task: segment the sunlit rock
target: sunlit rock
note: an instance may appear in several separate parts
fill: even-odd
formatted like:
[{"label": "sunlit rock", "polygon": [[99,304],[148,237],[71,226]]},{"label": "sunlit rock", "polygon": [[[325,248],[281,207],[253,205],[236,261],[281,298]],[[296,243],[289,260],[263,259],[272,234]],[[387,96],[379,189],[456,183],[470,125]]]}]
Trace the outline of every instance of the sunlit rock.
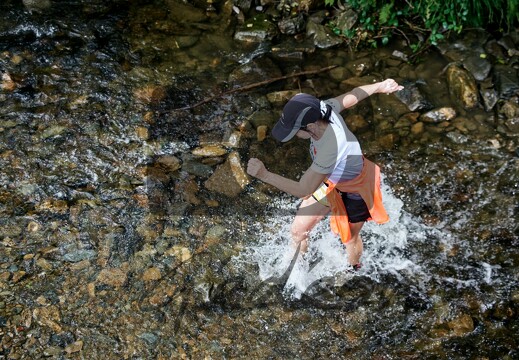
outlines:
[{"label": "sunlit rock", "polygon": [[200,147],[193,150],[191,154],[202,157],[216,157],[224,155],[227,153],[227,150],[223,147],[219,145],[209,145],[201,147]]},{"label": "sunlit rock", "polygon": [[76,341],[71,344],[66,346],[65,348],[65,352],[68,354],[71,354],[76,353],[81,351],[83,347],[83,341],[81,340],[77,341]]},{"label": "sunlit rock", "polygon": [[440,108],[434,109],[425,113],[420,116],[420,120],[427,123],[440,123],[444,121],[449,121],[456,117],[456,112],[453,108],[447,107]]},{"label": "sunlit rock", "polygon": [[261,142],[266,139],[268,128],[266,125],[261,125],[257,127],[257,139],[260,143]]},{"label": "sunlit rock", "polygon": [[418,135],[424,132],[424,123],[422,122],[417,122],[411,126],[411,133],[414,135]]},{"label": "sunlit rock", "polygon": [[33,313],[33,317],[37,323],[41,325],[49,328],[58,333],[62,332],[62,328],[60,324],[61,320],[61,315],[59,310],[57,306],[53,305],[45,307],[41,307],[34,309]]},{"label": "sunlit rock", "polygon": [[226,162],[218,167],[210,178],[204,183],[206,188],[209,190],[226,195],[230,197],[235,197],[239,195],[250,181],[241,162],[239,155],[235,151],[229,155],[229,156]]},{"label": "sunlit rock", "polygon": [[127,272],[126,272],[119,268],[104,268],[99,274],[97,278],[97,282],[118,288],[123,286],[127,280]]},{"label": "sunlit rock", "polygon": [[134,94],[135,100],[144,104],[156,104],[163,100],[166,96],[166,92],[164,87],[156,85],[148,85],[141,88],[135,89]]},{"label": "sunlit rock", "polygon": [[463,315],[451,321],[447,324],[449,328],[455,336],[462,336],[474,331],[474,322],[471,316],[466,314]]},{"label": "sunlit rock", "polygon": [[27,10],[31,12],[42,12],[48,9],[52,6],[52,2],[49,0],[22,0],[23,3]]},{"label": "sunlit rock", "polygon": [[146,281],[155,281],[160,280],[162,276],[161,275],[160,269],[159,269],[156,267],[153,267],[146,269],[142,277],[143,280]]},{"label": "sunlit rock", "polygon": [[300,92],[299,90],[286,90],[282,91],[279,91],[268,93],[267,96],[268,101],[273,105],[281,106],[282,105],[286,103],[292,97]]},{"label": "sunlit rock", "polygon": [[468,110],[475,108],[478,104],[478,92],[477,85],[472,75],[467,71],[456,65],[450,65],[447,70],[447,81],[448,83],[450,96],[454,103],[460,104],[463,108]]},{"label": "sunlit rock", "polygon": [[0,85],[0,90],[6,91],[10,92],[15,90],[16,88],[16,84],[7,73],[3,73],[1,78]]},{"label": "sunlit rock", "polygon": [[165,254],[167,256],[173,256],[177,258],[180,262],[184,262],[189,260],[190,258],[191,260],[192,255],[189,249],[188,248],[176,245],[166,251]]}]

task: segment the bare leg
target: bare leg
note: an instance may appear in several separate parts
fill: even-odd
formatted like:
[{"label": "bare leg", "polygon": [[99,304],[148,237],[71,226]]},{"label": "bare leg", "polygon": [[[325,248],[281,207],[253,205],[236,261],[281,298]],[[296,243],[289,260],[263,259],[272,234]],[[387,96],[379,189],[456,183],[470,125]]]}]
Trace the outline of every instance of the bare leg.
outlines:
[{"label": "bare leg", "polygon": [[360,263],[360,259],[362,255],[363,249],[363,245],[362,240],[360,236],[360,231],[365,222],[359,222],[357,223],[350,223],[351,240],[346,243],[346,247],[348,256],[348,260],[351,266]]},{"label": "bare leg", "polygon": [[308,234],[323,217],[329,213],[330,208],[316,201],[312,196],[302,201],[291,227],[291,231],[293,246],[296,247],[301,243],[301,250],[304,254],[308,248]]}]

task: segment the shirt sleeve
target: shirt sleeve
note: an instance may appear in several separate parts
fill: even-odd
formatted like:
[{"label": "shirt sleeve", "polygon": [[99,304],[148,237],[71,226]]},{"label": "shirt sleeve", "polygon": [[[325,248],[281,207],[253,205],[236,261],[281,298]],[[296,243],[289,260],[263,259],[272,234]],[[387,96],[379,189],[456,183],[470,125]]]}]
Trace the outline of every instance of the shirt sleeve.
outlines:
[{"label": "shirt sleeve", "polygon": [[330,105],[335,113],[338,114],[344,110],[344,108],[336,98],[332,98],[323,101],[327,104]]}]

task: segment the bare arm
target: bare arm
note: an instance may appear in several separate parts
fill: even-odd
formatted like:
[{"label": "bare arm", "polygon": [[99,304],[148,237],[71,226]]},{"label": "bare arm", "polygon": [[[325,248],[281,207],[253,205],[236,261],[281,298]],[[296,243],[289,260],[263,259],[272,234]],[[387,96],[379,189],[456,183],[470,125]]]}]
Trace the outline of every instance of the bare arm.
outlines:
[{"label": "bare arm", "polygon": [[335,98],[339,102],[342,107],[341,111],[354,105],[373,94],[378,93],[384,93],[389,94],[395,91],[403,90],[403,86],[398,85],[393,79],[386,79],[386,80],[372,84],[365,85],[354,88],[353,90],[347,93],[341,95]]},{"label": "bare arm", "polygon": [[328,175],[318,173],[311,169],[306,171],[298,182],[268,171],[260,160],[256,158],[251,158],[248,163],[247,172],[252,176],[256,177],[264,182],[274,186],[279,189],[292,195],[301,198],[311,195],[321,184]]}]

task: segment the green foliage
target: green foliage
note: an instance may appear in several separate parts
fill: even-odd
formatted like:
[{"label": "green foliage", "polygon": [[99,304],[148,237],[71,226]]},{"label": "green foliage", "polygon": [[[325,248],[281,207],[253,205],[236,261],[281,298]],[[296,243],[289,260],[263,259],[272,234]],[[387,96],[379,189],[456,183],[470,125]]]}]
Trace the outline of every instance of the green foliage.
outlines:
[{"label": "green foliage", "polygon": [[342,35],[357,43],[366,40],[372,47],[377,45],[374,39],[385,45],[396,31],[402,33],[409,29],[415,33],[420,33],[424,36],[424,40],[409,44],[414,51],[418,51],[424,47],[431,44],[435,45],[449,33],[454,32],[459,33],[466,27],[484,27],[492,24],[496,25],[501,29],[510,29],[519,23],[519,0],[393,0],[389,1],[377,0],[325,0],[326,5],[349,6],[359,15],[357,28],[346,31]]}]

